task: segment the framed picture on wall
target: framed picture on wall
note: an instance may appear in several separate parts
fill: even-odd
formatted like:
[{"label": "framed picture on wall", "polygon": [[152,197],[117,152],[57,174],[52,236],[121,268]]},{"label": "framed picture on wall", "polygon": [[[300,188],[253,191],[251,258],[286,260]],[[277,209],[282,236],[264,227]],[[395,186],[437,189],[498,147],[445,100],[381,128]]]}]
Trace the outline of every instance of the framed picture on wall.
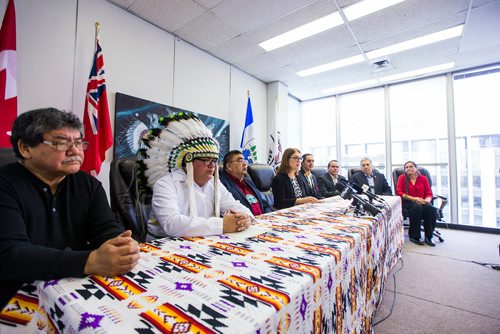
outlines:
[{"label": "framed picture on wall", "polygon": [[[175,112],[188,111],[186,110],[142,99],[132,96],[117,92],[115,102],[114,159],[124,157],[135,156],[138,150],[143,147],[141,139],[144,134],[150,129],[159,127],[159,118]],[[220,145],[219,157],[220,161],[229,150],[229,122],[225,120],[193,112],[212,132],[214,136]]]}]

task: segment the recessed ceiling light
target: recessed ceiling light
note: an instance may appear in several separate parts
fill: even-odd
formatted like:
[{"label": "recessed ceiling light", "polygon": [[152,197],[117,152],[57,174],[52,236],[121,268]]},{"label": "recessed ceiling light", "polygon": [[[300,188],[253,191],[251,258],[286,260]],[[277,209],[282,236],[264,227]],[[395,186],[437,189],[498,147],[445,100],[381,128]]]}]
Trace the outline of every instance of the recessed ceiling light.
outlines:
[{"label": "recessed ceiling light", "polygon": [[277,36],[258,44],[267,51],[270,51],[295,42],[343,24],[344,23],[338,12],[333,13],[311,22]]},{"label": "recessed ceiling light", "polygon": [[453,68],[455,63],[454,62],[451,62],[438,65],[406,72],[398,74],[382,77],[378,79],[382,82],[386,82],[398,80],[403,79],[408,79],[444,70]]},{"label": "recessed ceiling light", "polygon": [[406,0],[365,0],[352,5],[342,10],[349,21],[352,21],[359,18],[394,5],[402,2]]},{"label": "recessed ceiling light", "polygon": [[346,85],[333,87],[325,89],[321,91],[324,94],[330,94],[337,93],[345,91],[352,90],[359,88],[367,87],[378,83],[378,79],[372,79],[370,80],[364,81]]}]

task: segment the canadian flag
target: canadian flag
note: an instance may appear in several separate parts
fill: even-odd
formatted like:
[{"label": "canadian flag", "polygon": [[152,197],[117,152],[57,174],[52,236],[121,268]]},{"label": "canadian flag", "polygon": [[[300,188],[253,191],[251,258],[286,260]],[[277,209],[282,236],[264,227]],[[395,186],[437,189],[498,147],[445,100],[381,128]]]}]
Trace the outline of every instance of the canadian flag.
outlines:
[{"label": "canadian flag", "polygon": [[16,34],[15,9],[13,0],[9,0],[5,13],[0,31],[0,148],[6,148],[11,147],[10,140],[12,125],[17,115],[17,96],[16,73]]}]

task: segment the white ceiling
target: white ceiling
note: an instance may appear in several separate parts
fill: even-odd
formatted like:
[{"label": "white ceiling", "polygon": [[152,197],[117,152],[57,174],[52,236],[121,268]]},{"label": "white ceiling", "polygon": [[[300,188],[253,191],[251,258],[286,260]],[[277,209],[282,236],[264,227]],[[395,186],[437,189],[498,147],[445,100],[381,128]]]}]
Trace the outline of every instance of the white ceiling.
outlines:
[{"label": "white ceiling", "polygon": [[[287,86],[290,94],[302,101],[325,96],[320,90],[336,86],[340,86],[449,62],[456,62],[453,71],[500,62],[500,0],[409,0],[281,48],[267,52],[257,44],[263,41],[357,2],[357,0],[107,0],[249,74],[266,83],[280,81]],[[374,72],[369,61],[306,77],[297,76],[298,71],[364,53],[459,25],[465,23],[463,36],[387,56],[393,68],[380,72]]]}]

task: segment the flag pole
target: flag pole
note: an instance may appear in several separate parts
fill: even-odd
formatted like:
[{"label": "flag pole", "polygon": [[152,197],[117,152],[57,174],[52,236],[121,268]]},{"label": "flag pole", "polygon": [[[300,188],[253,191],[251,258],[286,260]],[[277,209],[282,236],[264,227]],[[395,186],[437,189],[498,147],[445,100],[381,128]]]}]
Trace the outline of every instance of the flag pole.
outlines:
[{"label": "flag pole", "polygon": [[94,52],[97,48],[97,44],[98,36],[100,28],[100,24],[99,22],[95,22],[95,34],[94,45],[95,43]]}]

